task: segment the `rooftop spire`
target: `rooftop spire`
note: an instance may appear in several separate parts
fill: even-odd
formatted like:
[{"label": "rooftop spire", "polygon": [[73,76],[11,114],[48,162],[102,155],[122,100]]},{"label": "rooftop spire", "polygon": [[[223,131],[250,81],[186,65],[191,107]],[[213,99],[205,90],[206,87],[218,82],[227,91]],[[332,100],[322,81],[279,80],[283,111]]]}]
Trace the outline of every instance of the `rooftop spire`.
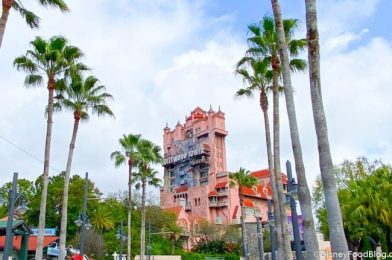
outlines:
[{"label": "rooftop spire", "polygon": [[210,108],[208,112],[209,113],[214,113],[214,112],[211,105],[210,104]]}]

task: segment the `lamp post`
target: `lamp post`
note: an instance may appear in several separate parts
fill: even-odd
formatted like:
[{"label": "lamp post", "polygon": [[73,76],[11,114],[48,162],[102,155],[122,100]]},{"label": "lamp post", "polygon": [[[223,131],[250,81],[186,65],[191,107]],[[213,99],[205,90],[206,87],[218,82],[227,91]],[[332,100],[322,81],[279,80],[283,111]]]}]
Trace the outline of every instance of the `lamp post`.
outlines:
[{"label": "lamp post", "polygon": [[275,227],[275,223],[274,216],[272,210],[272,202],[269,198],[267,201],[268,209],[268,220],[270,232],[271,250],[271,258],[272,260],[276,260],[276,248]]},{"label": "lamp post", "polygon": [[261,216],[256,216],[257,230],[258,244],[259,254],[259,258],[260,260],[264,260],[264,252],[263,239],[262,226],[261,228],[262,224],[261,222],[262,218]]},{"label": "lamp post", "polygon": [[293,230],[294,241],[296,254],[296,259],[298,260],[303,260],[302,253],[301,239],[300,236],[298,218],[296,207],[296,201],[298,197],[298,185],[295,180],[292,176],[292,172],[290,160],[286,162],[286,166],[288,181],[288,192],[286,196],[286,203],[290,205]]},{"label": "lamp post", "polygon": [[[13,219],[14,211],[18,211],[20,214],[24,214],[28,209],[26,205],[22,195],[18,193],[17,194],[17,189],[18,173],[15,172],[13,175],[12,189],[8,191],[8,202],[7,206],[8,210],[8,215],[6,231],[6,238],[4,250],[3,255],[3,260],[8,260],[11,250],[12,252],[13,242],[13,233],[12,229],[13,223]],[[5,204],[5,200],[0,192],[0,205]],[[21,205],[19,206],[15,209],[16,205],[16,203],[20,198],[21,200]]]},{"label": "lamp post", "polygon": [[151,248],[152,250],[151,241],[151,220],[149,215],[148,231],[148,239],[147,254],[147,260],[150,260],[151,256]]},{"label": "lamp post", "polygon": [[80,232],[80,247],[79,245],[80,254],[83,260],[84,256],[84,242],[85,230],[89,230],[92,226],[90,223],[89,219],[86,212],[87,205],[87,201],[88,181],[88,173],[87,171],[85,177],[84,196],[83,207],[83,211],[79,216],[79,217],[75,222],[78,227],[81,227]]},{"label": "lamp post", "polygon": [[122,252],[123,245],[123,241],[126,241],[126,235],[124,231],[123,230],[123,220],[121,220],[121,224],[119,229],[115,236],[120,240],[119,258],[121,260],[123,259]]}]

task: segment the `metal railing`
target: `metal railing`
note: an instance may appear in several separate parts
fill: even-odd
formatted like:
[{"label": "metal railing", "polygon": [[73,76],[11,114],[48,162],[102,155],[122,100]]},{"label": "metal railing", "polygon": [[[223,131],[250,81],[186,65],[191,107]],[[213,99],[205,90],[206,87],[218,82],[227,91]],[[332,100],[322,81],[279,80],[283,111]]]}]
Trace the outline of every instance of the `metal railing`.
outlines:
[{"label": "metal railing", "polygon": [[228,191],[226,190],[222,190],[224,191],[220,191],[216,192],[218,193],[218,196],[227,196],[228,195]]}]

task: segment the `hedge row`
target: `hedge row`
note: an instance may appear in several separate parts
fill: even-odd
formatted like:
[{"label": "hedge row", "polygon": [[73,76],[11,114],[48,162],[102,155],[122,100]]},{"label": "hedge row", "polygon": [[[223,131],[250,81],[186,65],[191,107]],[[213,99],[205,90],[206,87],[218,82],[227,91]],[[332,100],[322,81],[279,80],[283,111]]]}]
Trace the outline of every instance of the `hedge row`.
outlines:
[{"label": "hedge row", "polygon": [[206,254],[196,253],[188,252],[190,253],[185,253],[181,254],[182,258],[182,260],[205,260],[205,257],[209,256],[210,257],[224,257],[225,260],[239,260],[240,258],[240,256],[235,254],[213,254]]}]

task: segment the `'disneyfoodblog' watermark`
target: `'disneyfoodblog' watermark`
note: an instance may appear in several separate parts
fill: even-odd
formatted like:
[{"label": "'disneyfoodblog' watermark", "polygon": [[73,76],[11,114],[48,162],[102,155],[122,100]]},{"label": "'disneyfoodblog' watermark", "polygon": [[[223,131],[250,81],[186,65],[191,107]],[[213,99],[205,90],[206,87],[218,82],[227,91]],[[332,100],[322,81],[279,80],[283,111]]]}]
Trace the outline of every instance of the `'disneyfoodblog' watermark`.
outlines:
[{"label": "'disneyfoodblog' watermark", "polygon": [[377,257],[375,258],[385,259],[388,257],[392,257],[392,252],[388,253],[386,252],[368,251],[362,252],[351,251],[345,252],[336,252],[324,251],[314,252],[315,257],[316,256],[325,257],[342,258],[346,258],[351,256],[353,257],[360,258],[365,257],[363,258]]}]

